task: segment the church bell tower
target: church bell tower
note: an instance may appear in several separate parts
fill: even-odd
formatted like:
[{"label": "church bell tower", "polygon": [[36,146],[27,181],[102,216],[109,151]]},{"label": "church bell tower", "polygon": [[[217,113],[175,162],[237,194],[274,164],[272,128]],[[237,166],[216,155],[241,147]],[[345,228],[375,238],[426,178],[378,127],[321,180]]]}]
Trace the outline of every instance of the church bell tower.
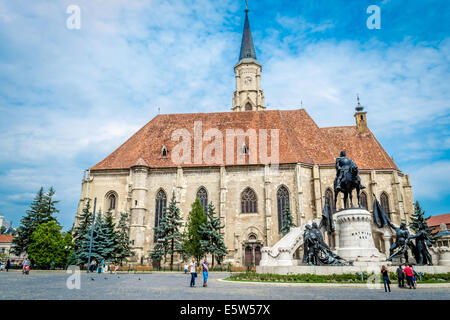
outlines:
[{"label": "church bell tower", "polygon": [[263,90],[261,88],[261,74],[262,68],[259,62],[257,61],[248,18],[248,10],[246,7],[245,14],[245,20],[242,40],[240,54],[238,63],[234,67],[236,82],[236,91],[234,92],[232,104],[232,111],[257,111],[266,109]]}]

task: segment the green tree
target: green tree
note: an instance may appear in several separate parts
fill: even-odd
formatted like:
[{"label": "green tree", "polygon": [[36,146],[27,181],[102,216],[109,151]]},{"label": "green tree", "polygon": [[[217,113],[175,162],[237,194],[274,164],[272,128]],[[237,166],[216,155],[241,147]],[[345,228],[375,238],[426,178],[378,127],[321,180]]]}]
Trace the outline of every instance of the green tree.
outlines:
[{"label": "green tree", "polygon": [[44,194],[43,203],[43,210],[40,214],[40,223],[43,223],[51,221],[56,221],[56,219],[53,215],[56,213],[59,213],[59,211],[56,207],[56,204],[60,202],[59,201],[53,199],[54,195],[55,195],[55,191],[53,187],[50,187],[49,191],[48,192]]},{"label": "green tree", "polygon": [[[94,224],[94,228],[92,244],[92,248],[91,257],[95,258],[98,262],[103,259],[106,261],[113,261],[114,245],[114,237],[111,235],[109,227],[104,219],[101,211],[99,211],[98,215],[96,215]],[[87,253],[87,259],[89,251]]]},{"label": "green tree", "polygon": [[1,226],[0,229],[0,235],[6,234],[7,228],[5,226]]},{"label": "green tree", "polygon": [[88,200],[79,216],[77,217],[78,223],[73,229],[72,233],[73,235],[74,249],[68,262],[69,265],[81,265],[88,262],[88,256],[89,246],[92,224],[92,213],[90,210],[90,201]]},{"label": "green tree", "polygon": [[55,193],[54,189],[52,188],[45,194],[43,187],[41,187],[30,206],[30,208],[26,211],[26,215],[21,220],[21,224],[17,230],[17,235],[13,240],[13,248],[12,250],[14,254],[19,255],[24,252],[26,252],[31,242],[31,236],[40,224],[52,221],[57,221],[53,214],[58,212],[55,205],[58,201],[52,200]]},{"label": "green tree", "polygon": [[295,224],[293,223],[293,219],[292,215],[290,211],[289,203],[286,203],[286,205],[282,213],[282,223],[281,232],[284,237],[290,231],[291,227],[295,227]]},{"label": "green tree", "polygon": [[425,218],[424,217],[425,213],[420,206],[419,202],[417,201],[416,200],[414,207],[414,212],[411,217],[411,220],[409,224],[410,228],[417,234],[420,230],[424,229],[426,230],[428,235],[432,242],[433,243],[438,239],[442,236],[437,235],[437,233],[432,233],[435,229],[439,228],[439,226],[429,227],[427,223],[425,222],[431,217]]},{"label": "green tree", "polygon": [[38,268],[49,268],[52,262],[56,265],[64,265],[67,259],[67,254],[64,249],[65,243],[61,231],[62,227],[58,225],[55,221],[49,221],[38,226],[31,236],[31,242],[27,251],[29,257],[32,263],[37,265]]},{"label": "green tree", "polygon": [[216,256],[219,265],[228,252],[224,242],[222,234],[219,231],[225,227],[221,225],[220,217],[215,217],[215,208],[212,202],[210,202],[207,207],[207,213],[206,211],[207,220],[200,228],[199,232],[202,236],[204,238],[200,241],[203,255],[208,253],[212,255],[212,267],[214,267],[214,259]]},{"label": "green tree", "polygon": [[175,193],[173,193],[169,206],[164,209],[164,213],[158,226],[154,228],[157,241],[155,243],[153,252],[151,254],[151,258],[156,262],[160,262],[164,257],[164,261],[167,261],[167,256],[170,256],[170,270],[173,270],[174,255],[177,253],[182,253],[183,249],[183,236],[179,229],[183,226],[180,210],[177,206],[176,203]]},{"label": "green tree", "polygon": [[207,219],[202,207],[200,200],[197,197],[195,201],[192,205],[191,210],[188,217],[186,237],[184,245],[186,252],[197,259],[197,261],[200,261],[202,254],[202,248],[200,240],[207,240],[203,239],[203,235],[199,232],[202,225],[206,223]]},{"label": "green tree", "polygon": [[69,260],[72,255],[74,251],[75,247],[73,240],[72,233],[69,231],[64,233],[63,234],[64,249],[65,257],[64,262],[64,266],[68,266],[69,264]]},{"label": "green tree", "polygon": [[131,249],[131,242],[129,239],[129,220],[127,212],[122,212],[118,223],[117,230],[117,240],[118,244],[116,248],[115,257],[116,261],[122,265],[124,261],[127,261],[127,258],[134,255],[133,251]]}]

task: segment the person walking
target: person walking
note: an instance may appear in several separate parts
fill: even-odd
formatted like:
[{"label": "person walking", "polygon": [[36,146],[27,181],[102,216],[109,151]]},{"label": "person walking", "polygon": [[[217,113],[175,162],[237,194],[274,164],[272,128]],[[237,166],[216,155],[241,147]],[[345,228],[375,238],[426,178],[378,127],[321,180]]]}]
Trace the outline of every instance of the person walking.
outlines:
[{"label": "person walking", "polygon": [[399,265],[396,271],[397,276],[398,280],[398,284],[399,288],[403,288],[405,287],[404,280],[405,275],[401,265]]},{"label": "person walking", "polygon": [[411,268],[406,264],[405,265],[404,271],[406,276],[407,284],[410,290],[411,289],[414,287],[414,289],[415,289],[413,281],[413,272]]},{"label": "person walking", "polygon": [[386,292],[391,292],[390,285],[389,272],[387,268],[383,265],[381,271],[384,284],[385,293]]},{"label": "person walking", "polygon": [[412,280],[413,284],[413,288],[416,289],[417,285],[417,273],[411,264],[409,264],[409,265],[413,272],[413,276]]},{"label": "person walking", "polygon": [[190,283],[190,287],[195,287],[195,279],[197,275],[196,272],[196,265],[195,258],[192,258],[192,262],[189,264],[191,277]]},{"label": "person walking", "polygon": [[207,259],[205,256],[203,263],[202,264],[203,281],[203,287],[207,287],[208,271],[209,271]]},{"label": "person walking", "polygon": [[96,261],[94,258],[91,262],[90,267],[90,272],[93,273],[96,268]]},{"label": "person walking", "polygon": [[10,259],[8,259],[6,263],[6,272],[8,272],[11,265]]},{"label": "person walking", "polygon": [[186,262],[184,265],[184,273],[187,274],[189,270],[188,268],[189,268],[188,264]]},{"label": "person walking", "polygon": [[29,274],[30,266],[30,260],[29,262],[28,258],[26,258],[23,263],[23,274]]}]

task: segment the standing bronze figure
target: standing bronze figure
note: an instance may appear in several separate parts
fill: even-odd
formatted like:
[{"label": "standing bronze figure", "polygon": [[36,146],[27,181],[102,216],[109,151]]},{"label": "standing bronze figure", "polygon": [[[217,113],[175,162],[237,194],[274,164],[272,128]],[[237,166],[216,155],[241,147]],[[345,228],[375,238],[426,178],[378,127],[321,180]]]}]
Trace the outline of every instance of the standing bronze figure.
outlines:
[{"label": "standing bronze figure", "polygon": [[350,159],[346,157],[346,151],[341,151],[340,156],[336,160],[336,165],[335,165],[337,173],[334,182],[335,204],[335,209],[339,192],[342,192],[344,195],[344,208],[347,209],[348,207],[347,199],[350,197],[350,202],[351,208],[354,208],[352,197],[352,192],[355,188],[357,192],[358,205],[361,209],[360,196],[360,191],[366,187],[361,184],[361,180],[358,174],[359,170],[355,162]]},{"label": "standing bronze figure", "polygon": [[390,251],[390,255],[387,259],[387,261],[392,261],[393,258],[400,258],[404,257],[407,264],[408,262],[408,252],[407,250],[409,246],[413,250],[414,246],[411,240],[412,238],[409,231],[406,226],[406,223],[402,222],[399,227],[395,226],[394,224],[389,221],[388,225],[395,230],[396,236],[396,242],[391,245]]}]

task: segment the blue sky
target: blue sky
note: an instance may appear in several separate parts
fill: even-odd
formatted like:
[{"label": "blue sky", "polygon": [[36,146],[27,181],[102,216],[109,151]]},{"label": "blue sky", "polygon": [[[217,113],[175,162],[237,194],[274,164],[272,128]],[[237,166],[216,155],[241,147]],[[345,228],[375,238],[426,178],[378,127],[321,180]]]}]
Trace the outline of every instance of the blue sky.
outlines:
[{"label": "blue sky", "polygon": [[[16,1],[0,0],[0,169],[0,213],[18,225],[21,217],[41,185],[55,187],[60,208],[59,220],[67,229],[73,222],[80,194],[82,171],[100,161],[157,114],[159,106],[161,113],[229,111],[234,87],[233,67],[237,62],[243,24],[244,1],[108,1],[104,0]],[[411,1],[341,0],[249,1],[249,17],[258,59],[263,65],[262,83],[268,108],[293,109],[302,105],[319,126],[352,125],[356,93],[360,94],[362,104],[367,108],[369,126],[403,172],[411,174],[415,199],[420,201],[427,214],[450,213],[450,13],[450,2],[446,0]],[[366,27],[368,5],[378,5],[381,10],[381,30],[371,30]],[[66,26],[68,5],[78,5],[81,10],[81,29],[69,30]]]}]

